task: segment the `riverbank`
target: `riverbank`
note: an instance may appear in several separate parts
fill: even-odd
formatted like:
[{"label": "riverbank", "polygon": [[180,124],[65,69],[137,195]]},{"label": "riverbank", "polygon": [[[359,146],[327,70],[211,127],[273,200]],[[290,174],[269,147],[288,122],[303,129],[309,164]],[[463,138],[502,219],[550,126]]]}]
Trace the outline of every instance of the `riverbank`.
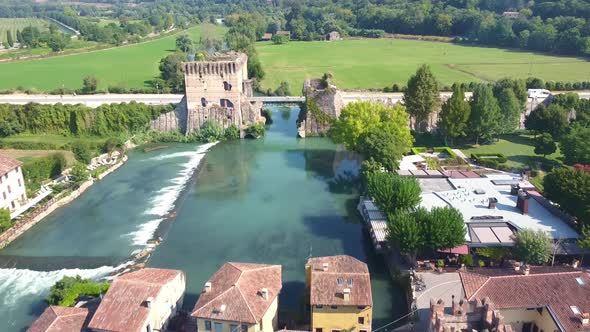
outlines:
[{"label": "riverbank", "polygon": [[10,228],[1,234],[0,235],[0,250],[4,248],[23,234],[32,227],[44,219],[44,218],[57,209],[71,202],[82,195],[84,192],[98,180],[102,179],[123,165],[127,160],[127,156],[124,156],[120,161],[109,168],[99,175],[97,180],[91,179],[83,183],[75,190],[64,196],[63,193],[59,193],[41,206],[37,208],[25,217],[19,220]]}]

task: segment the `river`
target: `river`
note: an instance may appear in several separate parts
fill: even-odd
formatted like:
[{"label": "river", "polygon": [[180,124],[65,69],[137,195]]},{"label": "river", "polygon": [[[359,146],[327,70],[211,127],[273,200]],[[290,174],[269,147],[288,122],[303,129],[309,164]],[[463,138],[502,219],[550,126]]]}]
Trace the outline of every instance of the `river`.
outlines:
[{"label": "river", "polygon": [[[405,299],[402,291],[390,282],[382,258],[374,255],[367,236],[354,209],[357,195],[358,162],[354,156],[324,138],[297,139],[295,122],[299,108],[272,107],[274,121],[264,139],[227,142],[211,145],[172,144],[166,149],[149,152],[131,151],[128,163],[92,187],[80,198],[49,216],[0,253],[0,321],[4,332],[21,331],[45,308],[43,299],[51,285],[65,275],[78,275],[99,279],[129,262],[134,253],[149,247],[146,242],[156,234],[164,239],[148,262],[148,266],[181,269],[187,273],[187,310],[192,306],[207,279],[226,261],[255,262],[283,265],[283,289],[280,299],[280,311],[298,311],[304,287],[304,264],[309,256],[348,254],[367,262],[371,272],[374,301],[374,327],[381,326],[405,313]],[[173,210],[177,213],[175,218],[162,222],[161,216]]]}]

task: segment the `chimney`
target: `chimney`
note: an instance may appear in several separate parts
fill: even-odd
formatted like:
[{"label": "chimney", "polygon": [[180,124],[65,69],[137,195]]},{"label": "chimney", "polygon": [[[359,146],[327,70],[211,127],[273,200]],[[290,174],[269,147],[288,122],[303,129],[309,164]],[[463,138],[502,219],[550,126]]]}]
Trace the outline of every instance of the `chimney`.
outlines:
[{"label": "chimney", "polygon": [[497,202],[498,202],[497,198],[493,197],[489,197],[488,202],[489,200],[488,209],[495,209],[496,207]]},{"label": "chimney", "polygon": [[521,190],[518,193],[517,203],[517,207],[521,212],[524,215],[528,214],[529,204],[529,200],[530,196],[525,192]]},{"label": "chimney", "polygon": [[590,313],[589,313],[585,312],[587,313],[582,313],[580,319],[583,326],[587,326],[590,325]]},{"label": "chimney", "polygon": [[264,300],[268,300],[268,289],[266,288],[262,288],[261,293],[261,295]]},{"label": "chimney", "polygon": [[212,283],[210,282],[206,282],[204,288],[203,292],[204,291],[206,293],[210,292],[212,289]]},{"label": "chimney", "polygon": [[151,308],[153,300],[153,297],[148,297],[145,301],[145,305],[147,308]]},{"label": "chimney", "polygon": [[324,272],[327,272],[328,270],[329,264],[327,263],[323,263],[322,266]]},{"label": "chimney", "polygon": [[223,303],[220,307],[219,313],[220,312],[222,313],[225,312],[226,308],[226,305],[224,304]]},{"label": "chimney", "polygon": [[343,288],[343,297],[345,302],[349,302],[350,300],[350,296],[351,290],[349,288],[345,288],[344,290]]}]

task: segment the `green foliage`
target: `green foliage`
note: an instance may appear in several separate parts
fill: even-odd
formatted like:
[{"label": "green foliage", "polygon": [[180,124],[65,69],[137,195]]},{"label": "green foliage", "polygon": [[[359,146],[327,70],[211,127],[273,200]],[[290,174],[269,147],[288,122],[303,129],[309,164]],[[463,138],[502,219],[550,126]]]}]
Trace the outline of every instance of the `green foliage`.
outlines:
[{"label": "green foliage", "polygon": [[479,84],[474,91],[471,103],[471,112],[468,124],[469,131],[471,135],[475,140],[476,144],[479,144],[481,138],[488,141],[492,139],[492,137],[499,133],[500,110],[496,99],[493,95],[492,90],[489,86],[483,84]]},{"label": "green foliage", "polygon": [[566,212],[578,218],[582,225],[590,225],[590,174],[582,170],[566,168],[555,169],[544,177],[543,182],[544,191],[547,198],[556,203]]},{"label": "green foliage", "polygon": [[548,262],[551,256],[551,247],[552,249],[551,239],[548,234],[541,230],[524,229],[517,232],[515,238],[514,254],[515,258],[529,264],[544,264]]},{"label": "green foliage", "polygon": [[413,143],[414,139],[407,125],[408,117],[404,110],[403,106],[397,105],[393,107],[387,107],[380,103],[362,102],[348,104],[342,111],[340,117],[333,122],[329,135],[336,143],[342,143],[349,149],[361,153],[367,158],[372,158],[391,170],[395,168],[403,153],[409,150]]},{"label": "green foliage", "polygon": [[198,137],[197,140],[203,142],[214,142],[222,140],[224,136],[224,130],[220,125],[215,122],[207,120],[202,126],[199,131],[191,133],[191,135],[195,135]]},{"label": "green foliage", "polygon": [[551,134],[553,138],[558,139],[565,133],[569,123],[567,112],[565,111],[563,107],[557,104],[553,104],[546,108],[542,103],[535,110],[528,115],[525,121],[525,125],[526,129],[534,131],[538,133],[547,133]]},{"label": "green foliage", "polygon": [[10,214],[10,211],[7,209],[0,209],[0,233],[4,232],[6,230],[12,226]]},{"label": "green foliage", "polygon": [[537,154],[543,155],[544,157],[549,154],[551,154],[555,152],[557,148],[557,146],[552,137],[551,134],[547,133],[543,133],[543,134],[536,137],[535,140],[535,147],[534,152]]},{"label": "green foliage", "polygon": [[232,125],[225,129],[224,134],[224,139],[227,140],[232,140],[239,139],[240,137],[240,132],[239,128],[235,125]]},{"label": "green foliage", "polygon": [[416,118],[416,129],[420,131],[432,112],[440,105],[439,87],[437,82],[428,65],[421,65],[415,73],[408,81],[406,90],[403,99],[408,113]]},{"label": "green foliage", "polygon": [[193,51],[193,44],[192,40],[188,35],[184,34],[177,37],[175,42],[177,50],[184,53],[188,53],[192,51]]},{"label": "green foliage", "polygon": [[469,267],[473,267],[474,265],[474,260],[473,255],[469,254],[465,255],[461,255],[459,258],[459,263]]},{"label": "green foliage", "polygon": [[6,30],[6,44],[10,49],[14,44],[13,38],[12,36],[12,32],[10,30]]},{"label": "green foliage", "polygon": [[378,207],[386,214],[394,213],[396,210],[407,211],[417,206],[421,200],[420,194],[421,190],[417,180],[412,177],[403,177],[393,173],[375,172],[367,175],[367,189],[368,193],[375,201]]},{"label": "green foliage", "polygon": [[49,305],[56,305],[70,307],[75,306],[77,299],[81,296],[97,297],[106,292],[111,284],[104,282],[100,283],[91,281],[90,279],[83,279],[79,276],[73,277],[68,277],[66,276],[52,286],[46,300]]},{"label": "green foliage", "polygon": [[86,167],[86,165],[80,162],[77,162],[72,168],[70,174],[74,179],[75,184],[78,186],[89,179],[90,175]]},{"label": "green foliage", "polygon": [[479,256],[485,257],[490,259],[496,262],[500,263],[511,256],[511,251],[509,248],[503,247],[487,247],[483,248],[477,248],[475,253]]},{"label": "green foliage", "polygon": [[563,137],[560,143],[561,153],[564,155],[566,163],[572,165],[577,163],[582,164],[590,164],[590,127],[586,127],[579,125],[574,125],[568,134]]},{"label": "green foliage", "polygon": [[486,266],[485,261],[481,260],[479,260],[478,263],[478,267],[480,268],[484,268]]},{"label": "green foliage", "polygon": [[105,153],[111,153],[117,150],[123,150],[125,142],[120,138],[116,137],[112,137],[108,139],[107,139],[102,148],[102,152]]},{"label": "green foliage", "polygon": [[581,230],[580,234],[580,238],[577,242],[577,243],[580,247],[581,248],[585,249],[590,250],[590,225],[584,225]]},{"label": "green foliage", "polygon": [[418,208],[417,219],[421,226],[421,232],[424,239],[424,245],[425,249],[433,251],[441,249],[451,249],[465,242],[465,235],[466,231],[462,214],[456,209],[448,207],[440,208],[436,207],[427,212]]},{"label": "green foliage", "polygon": [[395,245],[402,254],[408,255],[411,262],[415,261],[416,254],[422,247],[422,237],[420,233],[420,229],[413,215],[407,211],[397,210],[394,212],[389,214],[388,219],[389,240]]},{"label": "green foliage", "polygon": [[306,100],[304,106],[305,111],[311,113],[316,120],[318,124],[320,124],[324,125],[332,123],[333,119],[328,115],[320,110],[319,106],[317,103],[317,99],[315,98],[306,98]]},{"label": "green foliage", "polygon": [[465,133],[471,110],[469,103],[465,99],[465,95],[463,89],[458,85],[453,85],[453,95],[444,103],[443,103],[441,111],[439,115],[439,121],[438,125],[446,140],[447,138],[456,139],[465,135]]},{"label": "green foliage", "polygon": [[291,94],[290,88],[288,82],[284,81],[282,81],[279,86],[274,92],[274,95],[279,96],[287,96],[291,95]]},{"label": "green foliage", "polygon": [[265,136],[266,130],[265,126],[263,124],[257,123],[253,125],[252,125],[245,130],[246,136],[253,138],[259,138]]},{"label": "green foliage", "polygon": [[181,53],[173,53],[161,59],[159,64],[160,76],[167,84],[171,88],[173,92],[182,93],[184,92],[184,75],[181,70],[182,66],[182,62],[186,61],[186,56]]},{"label": "green foliage", "polygon": [[63,51],[71,41],[70,37],[65,35],[61,33],[54,33],[56,34],[51,34],[48,39],[47,44],[51,49],[54,53],[55,52]]},{"label": "green foliage", "polygon": [[287,35],[279,35],[275,34],[272,38],[272,40],[273,44],[278,45],[280,45],[288,43],[290,41],[290,37]]},{"label": "green foliage", "polygon": [[77,160],[81,162],[86,164],[90,164],[92,158],[94,157],[93,152],[90,147],[88,143],[81,141],[79,141],[72,144],[72,151],[74,154]]},{"label": "green foliage", "polygon": [[83,82],[82,92],[87,94],[91,94],[96,92],[98,85],[98,79],[94,76],[91,75],[84,77]]},{"label": "green foliage", "polygon": [[[499,134],[505,134],[514,132],[519,126],[520,120],[520,116],[525,107],[518,100],[513,90],[509,88],[505,88],[500,90],[496,96],[500,110],[499,129]],[[525,99],[526,97],[526,89],[525,91]]]},{"label": "green foliage", "polygon": [[52,178],[59,176],[66,167],[66,159],[62,153],[56,153],[47,156],[36,158],[30,161],[25,162],[22,167],[23,175],[27,190],[28,196],[34,196],[34,193],[39,190],[43,182]]}]

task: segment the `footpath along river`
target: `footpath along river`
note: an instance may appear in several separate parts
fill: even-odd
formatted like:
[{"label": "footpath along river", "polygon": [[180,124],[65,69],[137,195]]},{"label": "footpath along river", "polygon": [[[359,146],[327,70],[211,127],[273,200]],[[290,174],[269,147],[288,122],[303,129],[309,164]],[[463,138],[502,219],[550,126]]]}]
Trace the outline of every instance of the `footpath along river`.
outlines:
[{"label": "footpath along river", "polygon": [[[304,264],[309,256],[348,254],[367,262],[371,271],[374,302],[374,327],[380,326],[404,314],[406,306],[403,292],[390,281],[383,260],[372,252],[369,238],[363,230],[355,210],[358,163],[354,156],[323,138],[296,139],[295,121],[299,111],[298,107],[272,107],[274,122],[263,139],[228,142],[210,145],[172,144],[169,148],[150,152],[132,151],[128,163],[92,187],[79,199],[52,214],[0,253],[0,331],[23,331],[45,307],[43,300],[50,286],[66,274],[95,278],[105,276],[131,260],[132,255],[149,246],[145,243],[154,236],[154,231],[165,240],[154,251],[147,266],[180,269],[187,273],[187,309],[193,306],[204,283],[225,261],[234,261],[281,264],[283,268],[283,289],[280,299],[281,310],[291,311],[299,309],[304,288]],[[173,219],[162,223],[162,216],[172,211],[177,213]]]}]

